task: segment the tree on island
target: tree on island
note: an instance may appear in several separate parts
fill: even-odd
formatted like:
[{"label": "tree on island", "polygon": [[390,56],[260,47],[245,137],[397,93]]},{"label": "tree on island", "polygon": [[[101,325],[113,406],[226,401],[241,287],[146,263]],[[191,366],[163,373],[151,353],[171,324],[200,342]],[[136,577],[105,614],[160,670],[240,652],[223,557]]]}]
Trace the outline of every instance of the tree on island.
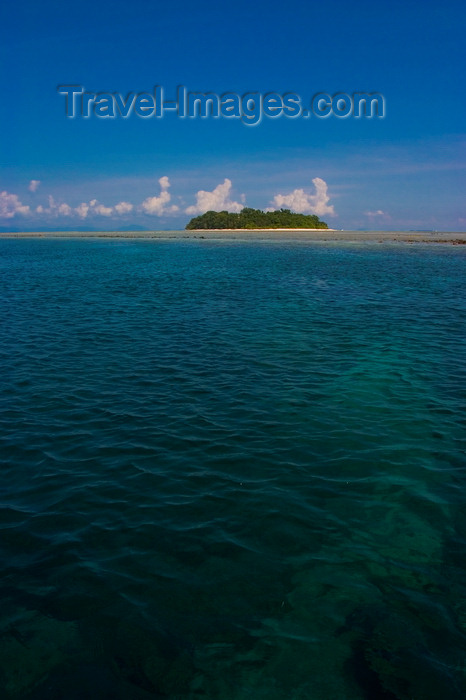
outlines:
[{"label": "tree on island", "polygon": [[318,215],[306,215],[293,212],[288,209],[283,209],[265,212],[261,210],[244,207],[240,213],[208,211],[202,215],[192,218],[186,226],[186,230],[205,229],[271,229],[284,228],[297,229],[301,228],[312,229],[328,229],[327,224],[319,219]]}]

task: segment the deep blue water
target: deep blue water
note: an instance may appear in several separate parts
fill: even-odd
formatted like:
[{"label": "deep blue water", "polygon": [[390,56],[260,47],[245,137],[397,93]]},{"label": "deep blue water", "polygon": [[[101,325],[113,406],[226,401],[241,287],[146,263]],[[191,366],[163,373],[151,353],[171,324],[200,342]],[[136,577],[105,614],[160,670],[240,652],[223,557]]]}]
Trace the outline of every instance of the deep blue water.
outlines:
[{"label": "deep blue water", "polygon": [[453,700],[466,697],[466,349],[465,252],[459,247],[428,245],[106,240],[43,240],[0,240],[1,362],[0,432],[0,697],[40,700],[179,698],[234,700],[380,700]]}]

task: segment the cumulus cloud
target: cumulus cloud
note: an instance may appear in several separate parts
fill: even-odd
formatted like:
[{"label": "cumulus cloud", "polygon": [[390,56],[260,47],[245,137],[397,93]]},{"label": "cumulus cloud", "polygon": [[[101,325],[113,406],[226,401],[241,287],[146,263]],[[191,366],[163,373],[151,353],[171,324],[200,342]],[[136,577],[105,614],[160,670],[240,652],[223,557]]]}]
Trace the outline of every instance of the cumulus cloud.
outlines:
[{"label": "cumulus cloud", "polygon": [[[18,196],[3,190],[0,194],[0,218],[12,219],[16,214],[28,215],[33,214],[55,218],[62,217],[78,217],[83,220],[92,215],[106,217],[127,215],[134,210],[134,205],[126,201],[121,201],[114,206],[106,206],[94,198],[87,202],[83,202],[74,207],[65,202],[57,202],[52,195],[47,195],[47,203],[38,204],[31,210],[30,205],[23,205]],[[171,196],[166,191],[169,186],[168,178],[164,177],[159,181],[163,189],[164,201]],[[29,187],[30,192],[35,192],[40,184],[40,180],[31,180]],[[178,210],[176,206],[168,210]]]},{"label": "cumulus cloud", "polygon": [[175,205],[168,206],[171,200],[171,196],[168,190],[170,186],[169,178],[167,176],[163,176],[158,180],[161,190],[160,195],[146,198],[141,205],[143,211],[147,214],[161,216],[161,215],[174,213],[178,211],[179,207]]},{"label": "cumulus cloud", "polygon": [[[231,200],[230,196],[232,185],[231,181],[226,177],[223,184],[219,184],[213,191],[198,191],[196,195],[196,204],[186,208],[185,212],[190,215],[201,214],[211,210],[218,211],[224,210],[236,213],[240,212],[244,208],[244,203],[236,202]],[[244,195],[241,195],[242,202],[244,202]]]},{"label": "cumulus cloud", "polygon": [[123,201],[113,206],[106,206],[94,198],[88,202],[83,202],[76,207],[73,207],[66,203],[58,204],[52,195],[48,195],[48,206],[42,205],[38,205],[35,210],[36,213],[54,217],[63,216],[68,217],[73,216],[77,216],[82,219],[86,219],[89,216],[94,215],[108,217],[115,215],[122,215],[131,212],[134,208],[131,203]]},{"label": "cumulus cloud", "polygon": [[108,217],[116,214],[121,215],[131,212],[133,210],[133,206],[131,203],[122,201],[114,206],[106,206],[102,204],[96,199],[92,199],[88,203],[83,202],[73,210],[80,218],[84,219],[91,215],[98,215]]},{"label": "cumulus cloud", "polygon": [[315,194],[308,194],[302,189],[296,189],[287,195],[278,194],[274,196],[271,207],[267,210],[271,211],[282,208],[287,208],[298,213],[307,214],[314,214],[318,216],[331,215],[335,215],[334,206],[327,204],[330,198],[327,191],[328,189],[327,183],[322,179],[317,177],[312,180],[315,190]]},{"label": "cumulus cloud", "polygon": [[58,206],[57,210],[59,214],[66,216],[71,216],[73,212],[72,208],[67,204],[63,203]]},{"label": "cumulus cloud", "polygon": [[118,214],[122,215],[130,212],[134,209],[132,204],[128,202],[123,201],[115,205],[115,210]]},{"label": "cumulus cloud", "polygon": [[74,209],[75,212],[80,218],[85,219],[90,214],[95,214],[105,216],[111,216],[113,212],[113,207],[107,207],[104,205],[99,203],[97,199],[93,199],[88,203],[83,202]]},{"label": "cumulus cloud", "polygon": [[90,200],[90,208],[93,213],[104,216],[111,216],[113,212],[113,207],[107,207],[99,203],[97,199]]},{"label": "cumulus cloud", "polygon": [[48,195],[48,207],[42,205],[38,205],[35,211],[40,214],[52,215],[56,217],[60,214],[67,216],[71,215],[72,211],[71,207],[65,203],[58,205],[52,195]]},{"label": "cumulus cloud", "polygon": [[80,218],[84,219],[87,217],[89,210],[89,204],[83,202],[75,208],[75,211]]},{"label": "cumulus cloud", "polygon": [[0,218],[5,218],[9,219],[14,217],[17,214],[26,215],[30,214],[30,207],[27,205],[23,205],[16,194],[9,193],[3,190],[0,194]]}]

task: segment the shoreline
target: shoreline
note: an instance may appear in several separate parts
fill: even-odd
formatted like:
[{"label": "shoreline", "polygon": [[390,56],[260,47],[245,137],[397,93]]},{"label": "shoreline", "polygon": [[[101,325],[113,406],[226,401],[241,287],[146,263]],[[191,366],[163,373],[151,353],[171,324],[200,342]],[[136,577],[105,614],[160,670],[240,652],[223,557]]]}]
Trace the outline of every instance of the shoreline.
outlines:
[{"label": "shoreline", "polygon": [[185,230],[151,231],[104,231],[0,232],[0,239],[25,239],[29,238],[52,239],[99,239],[144,240],[187,240],[262,241],[333,242],[364,242],[379,243],[392,242],[415,243],[432,243],[456,245],[466,244],[466,232],[427,232],[405,231],[346,231],[330,229],[211,229]]}]

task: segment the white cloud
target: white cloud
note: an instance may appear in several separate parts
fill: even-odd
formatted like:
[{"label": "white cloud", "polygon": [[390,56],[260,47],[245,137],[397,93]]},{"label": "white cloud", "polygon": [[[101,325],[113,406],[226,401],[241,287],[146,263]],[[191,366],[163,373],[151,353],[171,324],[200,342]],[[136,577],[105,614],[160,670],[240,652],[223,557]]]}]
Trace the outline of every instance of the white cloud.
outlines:
[{"label": "white cloud", "polygon": [[53,196],[48,194],[48,208],[42,205],[38,205],[35,211],[40,214],[44,214],[49,215],[56,217],[60,214],[67,216],[72,215],[72,209],[67,203],[57,204]]},{"label": "white cloud", "polygon": [[[78,206],[74,207],[65,202],[58,203],[52,195],[47,195],[47,203],[38,204],[31,210],[29,205],[23,205],[18,196],[3,190],[0,194],[0,218],[12,219],[16,214],[28,215],[32,213],[39,215],[53,218],[64,217],[78,217],[83,220],[91,216],[115,217],[128,214],[134,210],[134,205],[127,201],[121,201],[113,206],[106,206],[94,198],[87,202],[81,202]],[[164,176],[159,181],[162,191],[160,197],[150,198],[146,202],[145,208],[154,212],[167,213],[178,211],[178,206],[166,206],[170,200],[170,195],[167,191],[170,185],[168,177]],[[39,180],[32,180],[29,186],[29,190],[35,192],[40,184]]]},{"label": "white cloud", "polygon": [[298,213],[309,214],[314,214],[318,216],[331,215],[335,215],[334,206],[327,204],[330,198],[327,192],[328,188],[327,183],[322,179],[317,177],[312,180],[315,190],[315,194],[308,194],[302,189],[296,189],[288,195],[276,194],[273,199],[272,206],[267,210],[271,211],[282,208],[288,208]]},{"label": "white cloud", "polygon": [[114,211],[113,207],[107,207],[104,205],[99,203],[97,199],[93,199],[88,203],[82,203],[74,210],[77,215],[81,218],[85,219],[89,215],[95,214],[108,217],[112,215]]},{"label": "white cloud", "polygon": [[17,195],[9,193],[3,190],[0,194],[0,218],[13,218],[17,214],[27,215],[30,214],[30,207],[22,204]]},{"label": "white cloud", "polygon": [[159,179],[159,183],[161,190],[160,195],[146,198],[141,205],[143,211],[147,214],[161,216],[161,215],[174,213],[178,211],[179,207],[175,205],[167,206],[171,200],[171,196],[168,190],[170,186],[169,177],[164,176]]},{"label": "white cloud", "polygon": [[87,203],[83,202],[73,210],[80,218],[84,219],[92,215],[98,215],[108,217],[116,214],[120,215],[131,212],[134,208],[131,203],[123,201],[114,206],[106,206],[98,202],[98,199],[92,199]]},{"label": "white cloud", "polygon": [[186,208],[185,212],[190,215],[201,214],[211,210],[218,211],[225,210],[238,213],[244,208],[244,195],[240,195],[243,203],[232,201],[230,199],[230,194],[233,183],[226,177],[223,184],[219,184],[213,191],[198,191],[196,195],[196,204]]},{"label": "white cloud", "polygon": [[58,206],[58,213],[63,215],[66,216],[70,216],[72,213],[72,209],[68,204],[64,203],[62,203],[62,204]]},{"label": "white cloud", "polygon": [[367,216],[371,221],[378,218],[386,221],[390,221],[391,220],[391,216],[387,213],[379,209],[380,210],[373,211],[369,211],[365,212],[365,216]]},{"label": "white cloud", "polygon": [[49,206],[45,207],[41,205],[35,210],[39,212],[39,213],[52,214],[56,216],[57,214],[58,206],[55,201],[52,195],[48,195],[48,202]]},{"label": "white cloud", "polygon": [[108,217],[112,215],[113,211],[113,207],[107,207],[102,204],[98,204],[97,200],[92,200],[91,205],[92,211],[96,214]]},{"label": "white cloud", "polygon": [[76,212],[80,218],[85,219],[87,216],[90,208],[88,204],[83,202],[75,209]]},{"label": "white cloud", "polygon": [[115,205],[115,209],[118,214],[122,215],[130,212],[134,209],[132,204],[128,202],[123,201]]},{"label": "white cloud", "polygon": [[369,217],[383,216],[387,215],[380,209],[376,211],[369,211],[365,212],[365,215]]},{"label": "white cloud", "polygon": [[38,205],[35,210],[37,214],[44,214],[56,217],[60,215],[65,216],[77,216],[85,220],[88,216],[95,215],[109,217],[116,214],[123,214],[128,213],[133,210],[133,205],[128,202],[121,202],[114,206],[106,206],[102,204],[95,198],[91,200],[87,203],[83,202],[74,208],[66,203],[57,204],[53,197],[54,196],[48,195],[48,208],[42,205]]}]

